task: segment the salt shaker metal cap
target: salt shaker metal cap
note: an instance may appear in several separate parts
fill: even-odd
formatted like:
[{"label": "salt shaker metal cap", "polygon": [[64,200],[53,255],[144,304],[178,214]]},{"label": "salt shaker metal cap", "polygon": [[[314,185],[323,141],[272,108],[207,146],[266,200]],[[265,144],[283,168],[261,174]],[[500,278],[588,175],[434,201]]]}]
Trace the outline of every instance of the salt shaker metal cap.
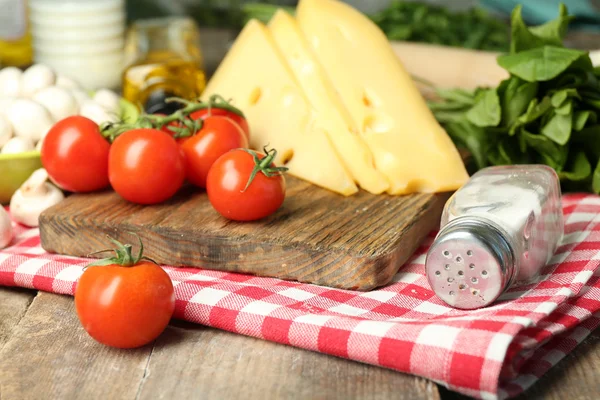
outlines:
[{"label": "salt shaker metal cap", "polygon": [[464,309],[477,309],[491,304],[506,290],[517,281],[530,279],[536,276],[555,251],[562,236],[563,224],[559,182],[555,172],[548,167],[535,165],[492,167],[480,171],[462,188],[451,197],[445,206],[440,230],[428,252],[426,260],[426,274],[433,290],[439,298],[454,307]]}]

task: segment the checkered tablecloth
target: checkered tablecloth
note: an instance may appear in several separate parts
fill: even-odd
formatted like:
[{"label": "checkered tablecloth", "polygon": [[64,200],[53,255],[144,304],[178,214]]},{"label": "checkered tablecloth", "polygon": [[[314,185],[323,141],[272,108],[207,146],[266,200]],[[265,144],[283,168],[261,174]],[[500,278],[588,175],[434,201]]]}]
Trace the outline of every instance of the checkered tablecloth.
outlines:
[{"label": "checkered tablecloth", "polygon": [[[225,330],[389,368],[427,378],[467,395],[487,399],[512,397],[526,389],[567,354],[600,324],[600,197],[588,195],[569,195],[564,197],[565,235],[563,243],[538,280],[526,286],[510,289],[496,305],[475,311],[463,311],[450,308],[434,296],[424,274],[425,252],[433,237],[428,239],[388,286],[366,293],[334,289],[274,279],[199,269],[164,267],[173,281],[177,298],[175,317]],[[87,260],[48,254],[41,248],[38,230],[16,226],[17,236],[12,246],[0,251],[0,285],[17,286],[72,295],[77,281]]]}]

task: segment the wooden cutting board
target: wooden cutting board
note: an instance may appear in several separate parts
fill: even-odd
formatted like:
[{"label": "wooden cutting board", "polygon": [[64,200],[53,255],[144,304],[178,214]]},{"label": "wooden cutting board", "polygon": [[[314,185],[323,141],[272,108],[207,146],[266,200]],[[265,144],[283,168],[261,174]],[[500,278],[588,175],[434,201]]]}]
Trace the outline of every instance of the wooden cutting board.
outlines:
[{"label": "wooden cutting board", "polygon": [[111,247],[107,234],[121,241],[136,244],[135,237],[127,232],[135,232],[142,238],[147,256],[162,264],[197,267],[274,277],[340,288],[366,291],[388,283],[430,231],[436,228],[448,194],[421,194],[404,196],[372,195],[363,191],[346,198],[287,175],[288,191],[284,204],[275,214],[259,222],[241,223],[226,220],[213,210],[204,191],[185,188],[176,197],[164,204],[144,207],[126,202],[113,192],[71,195],[66,200],[47,210],[40,216],[40,231],[42,246],[46,251],[75,256],[85,256],[94,251]]}]

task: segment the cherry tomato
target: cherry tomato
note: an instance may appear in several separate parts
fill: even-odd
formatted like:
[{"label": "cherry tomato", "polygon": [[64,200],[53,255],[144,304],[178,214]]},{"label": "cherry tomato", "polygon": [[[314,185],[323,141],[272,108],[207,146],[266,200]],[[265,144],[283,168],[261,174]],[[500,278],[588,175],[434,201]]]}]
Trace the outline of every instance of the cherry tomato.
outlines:
[{"label": "cherry tomato", "polygon": [[109,185],[108,172],[108,157],[110,146],[109,142],[104,139],[97,124],[90,119],[80,116],[70,116],[56,123],[48,132],[43,142],[41,150],[41,160],[52,181],[65,190],[73,192],[89,192],[104,189]]},{"label": "cherry tomato", "polygon": [[[99,342],[109,346],[121,348],[133,348],[142,346],[155,340],[164,330],[172,316],[175,305],[174,289],[171,280],[165,271],[156,264],[131,256],[131,249],[123,247],[117,250],[118,256],[109,260],[109,265],[97,266],[89,266],[80,277],[75,291],[75,305],[80,322],[89,335]],[[127,263],[124,255],[128,250],[131,262]]]},{"label": "cherry tomato", "polygon": [[[275,212],[283,203],[286,189],[285,180],[282,173],[286,168],[276,168],[272,161],[277,152],[269,152],[266,160],[265,155],[241,149],[235,149],[223,155],[214,163],[209,172],[207,180],[207,191],[210,203],[221,215],[231,220],[244,221],[250,221],[263,218]],[[254,178],[249,180],[254,169],[258,170]]]},{"label": "cherry tomato", "polygon": [[205,119],[203,127],[199,132],[192,136],[183,140],[180,145],[184,154],[186,174],[187,179],[195,185],[203,188],[206,187],[206,181],[209,170],[212,165],[220,156],[233,149],[240,148],[248,148],[248,142],[241,128],[235,122],[228,118],[223,116],[212,116]]},{"label": "cherry tomato", "polygon": [[109,180],[114,190],[125,199],[134,203],[143,204],[155,204],[166,200],[173,196],[182,185],[185,177],[183,154],[174,138],[161,131],[153,129],[135,129],[119,135],[111,146],[109,154]]},{"label": "cherry tomato", "polygon": [[205,119],[211,116],[224,116],[229,118],[239,125],[239,126],[243,131],[248,141],[250,139],[250,135],[249,126],[247,121],[245,117],[232,111],[221,108],[215,107],[210,107],[210,112],[208,108],[201,109],[190,114],[190,117],[195,120],[200,119],[206,120]]}]

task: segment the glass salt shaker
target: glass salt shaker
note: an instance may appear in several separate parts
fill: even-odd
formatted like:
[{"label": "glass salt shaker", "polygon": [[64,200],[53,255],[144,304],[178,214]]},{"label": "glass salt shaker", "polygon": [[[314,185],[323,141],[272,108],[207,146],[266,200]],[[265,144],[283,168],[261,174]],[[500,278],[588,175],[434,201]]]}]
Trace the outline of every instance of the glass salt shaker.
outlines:
[{"label": "glass salt shaker", "polygon": [[475,309],[489,305],[511,286],[534,278],[549,261],[562,238],[564,225],[562,213],[560,184],[555,170],[543,165],[515,165],[485,168],[474,174],[466,184],[451,196],[445,206],[441,221],[441,228],[427,255],[425,268],[428,280],[436,295],[452,307],[464,309]]}]

